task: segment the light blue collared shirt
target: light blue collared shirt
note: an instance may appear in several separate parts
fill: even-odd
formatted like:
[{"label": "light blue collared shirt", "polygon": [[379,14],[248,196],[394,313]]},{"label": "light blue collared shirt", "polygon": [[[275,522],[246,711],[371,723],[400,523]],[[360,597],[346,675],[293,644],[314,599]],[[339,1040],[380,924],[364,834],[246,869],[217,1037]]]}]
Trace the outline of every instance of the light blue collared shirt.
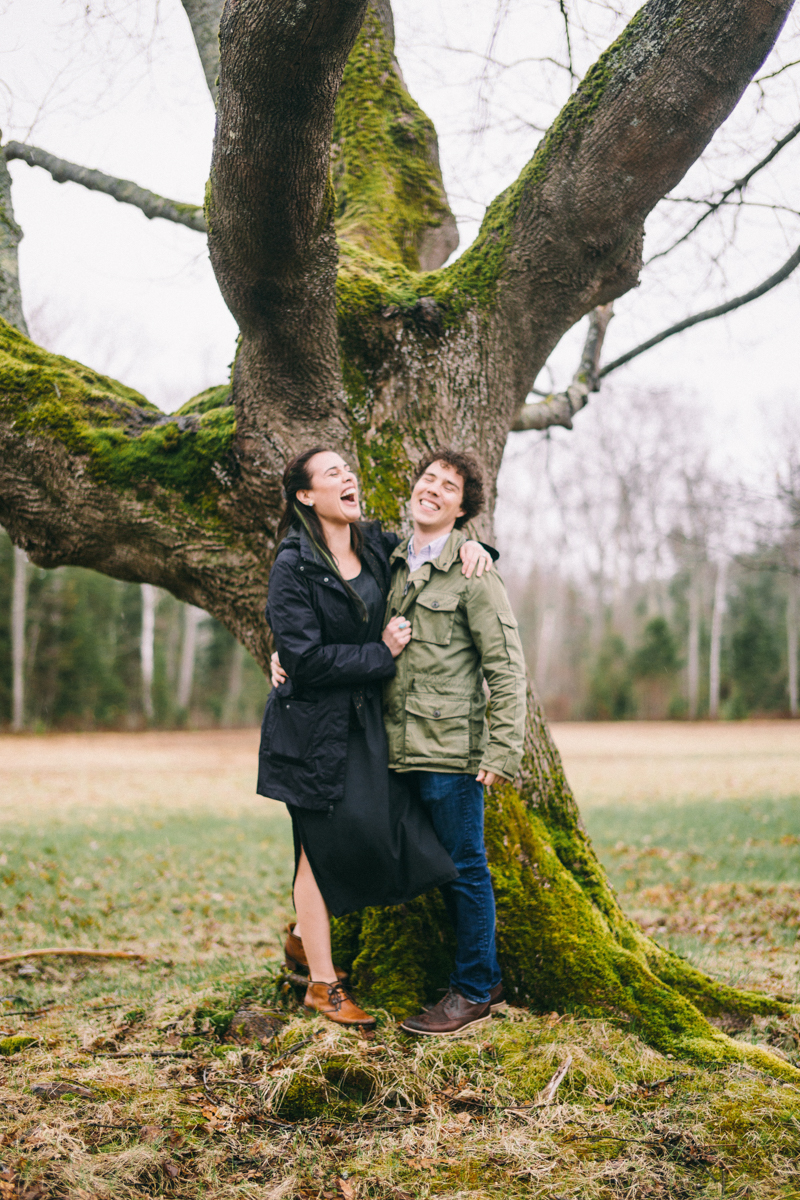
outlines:
[{"label": "light blue collared shirt", "polygon": [[435,560],[442,552],[449,537],[451,530],[441,537],[423,547],[419,553],[414,552],[414,539],[413,534],[408,544],[407,557],[410,573],[414,572],[427,562]]}]

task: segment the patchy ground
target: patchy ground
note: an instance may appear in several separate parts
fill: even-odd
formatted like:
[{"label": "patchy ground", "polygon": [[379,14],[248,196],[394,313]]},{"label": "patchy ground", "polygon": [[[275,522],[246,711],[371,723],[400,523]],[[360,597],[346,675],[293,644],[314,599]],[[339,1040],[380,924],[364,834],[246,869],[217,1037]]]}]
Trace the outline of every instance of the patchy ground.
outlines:
[{"label": "patchy ground", "polygon": [[[280,929],[289,912],[291,830],[283,810],[252,795],[257,734],[248,732],[0,738],[0,899],[4,950],[51,945],[103,946],[142,952],[147,961],[25,960],[0,966],[0,1197],[122,1197],[395,1198],[519,1196],[569,1200],[713,1197],[800,1198],[800,1090],[739,1068],[707,1071],[663,1058],[621,1030],[575,1015],[508,1012],[464,1039],[413,1041],[380,1014],[377,1034],[366,1038],[299,1015],[296,995],[280,978]],[[800,735],[789,722],[730,726],[556,726],[588,827],[626,906],[654,934],[724,980],[797,996],[796,942],[800,912]],[[800,1066],[800,1017],[738,1030]],[[547,1085],[568,1064],[558,1088]]]}]

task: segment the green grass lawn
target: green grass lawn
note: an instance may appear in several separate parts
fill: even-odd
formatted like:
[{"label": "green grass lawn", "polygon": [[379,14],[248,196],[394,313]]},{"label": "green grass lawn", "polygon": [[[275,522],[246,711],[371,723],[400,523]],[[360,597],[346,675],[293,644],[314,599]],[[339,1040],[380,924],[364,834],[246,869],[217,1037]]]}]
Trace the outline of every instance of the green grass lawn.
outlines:
[{"label": "green grass lawn", "polygon": [[[800,1200],[800,1090],[739,1067],[708,1070],[667,1059],[612,1025],[566,1015],[513,1012],[458,1042],[412,1041],[381,1013],[376,1037],[365,1038],[301,1016],[296,995],[280,983],[282,927],[291,914],[292,828],[281,808],[252,801],[250,772],[238,783],[211,775],[195,808],[176,801],[198,785],[152,769],[146,805],[101,803],[112,775],[93,786],[100,799],[81,807],[82,784],[42,783],[64,801],[34,808],[23,801],[0,825],[0,895],[4,949],[66,945],[129,949],[146,955],[144,963],[50,958],[0,967],[0,1036],[30,1039],[0,1058],[0,1192],[22,1200],[137,1200],[141,1197],[268,1200],[481,1200],[492,1196],[549,1200]],[[653,934],[724,980],[797,996],[796,940],[800,918],[800,799],[587,802],[586,825],[625,907]],[[768,1043],[791,1062],[800,1063],[800,1017],[758,1022],[739,1035]],[[262,1044],[236,1044],[230,1015],[241,1006],[277,1013],[278,1034]],[[532,1108],[544,1083],[569,1056],[572,1064],[554,1105]],[[41,1090],[65,1084],[64,1096]]]}]

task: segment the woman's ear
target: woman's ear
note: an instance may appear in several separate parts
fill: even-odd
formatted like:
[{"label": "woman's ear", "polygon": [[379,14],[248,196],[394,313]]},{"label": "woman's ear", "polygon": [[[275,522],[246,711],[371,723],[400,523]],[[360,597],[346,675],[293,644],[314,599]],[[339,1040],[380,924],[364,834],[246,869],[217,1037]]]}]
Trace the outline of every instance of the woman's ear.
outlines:
[{"label": "woman's ear", "polygon": [[310,492],[298,490],[296,494],[298,500],[304,505],[309,507],[313,507],[314,503],[310,496]]}]

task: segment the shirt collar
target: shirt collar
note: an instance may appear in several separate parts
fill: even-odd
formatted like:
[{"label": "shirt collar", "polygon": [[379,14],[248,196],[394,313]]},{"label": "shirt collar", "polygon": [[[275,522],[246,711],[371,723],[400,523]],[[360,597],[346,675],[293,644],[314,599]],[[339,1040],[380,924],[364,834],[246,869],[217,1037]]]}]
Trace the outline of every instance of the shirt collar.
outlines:
[{"label": "shirt collar", "polygon": [[408,565],[411,572],[416,570],[425,563],[437,559],[444,549],[451,531],[447,531],[444,535],[423,547],[418,554],[414,549],[414,536],[409,540],[407,554]]}]

